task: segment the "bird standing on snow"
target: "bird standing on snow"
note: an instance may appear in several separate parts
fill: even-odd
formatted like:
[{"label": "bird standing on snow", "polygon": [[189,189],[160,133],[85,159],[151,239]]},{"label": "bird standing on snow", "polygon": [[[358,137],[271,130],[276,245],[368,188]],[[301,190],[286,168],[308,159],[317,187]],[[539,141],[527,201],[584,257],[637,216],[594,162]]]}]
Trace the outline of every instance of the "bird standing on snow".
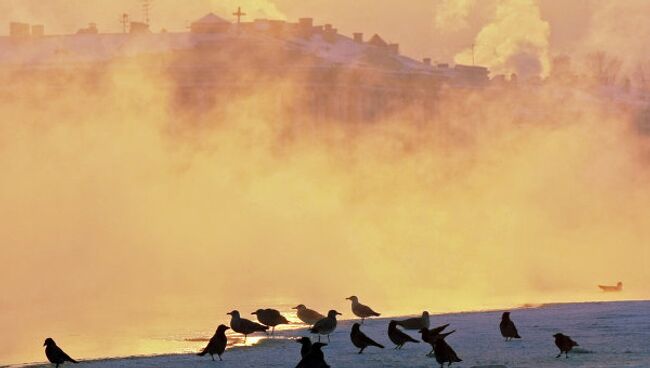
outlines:
[{"label": "bird standing on snow", "polygon": [[510,312],[504,312],[502,315],[502,319],[500,323],[500,329],[502,336],[508,341],[514,338],[518,339],[522,337],[520,337],[514,323],[510,318]]},{"label": "bird standing on snow", "polygon": [[358,348],[360,348],[358,354],[362,354],[364,349],[369,346],[375,346],[383,349],[384,346],[376,342],[363,333],[360,329],[360,323],[354,323],[351,330],[350,337],[353,344]]},{"label": "bird standing on snow", "polygon": [[297,317],[303,322],[310,325],[314,324],[321,319],[325,318],[325,316],[314,310],[307,308],[305,305],[301,304],[291,309],[297,309]]},{"label": "bird standing on snow", "polygon": [[55,342],[52,338],[47,338],[44,343],[45,349],[45,353],[47,358],[51,363],[56,364],[56,367],[58,368],[60,364],[64,364],[66,362],[77,363],[79,362],[73,359],[60,348],[59,348]]},{"label": "bird standing on snow", "polygon": [[396,324],[402,327],[407,330],[419,330],[423,328],[429,328],[430,324],[430,319],[428,311],[424,311],[421,317],[415,317],[396,321]]},{"label": "bird standing on snow", "polygon": [[557,333],[553,336],[555,337],[555,342],[556,346],[560,349],[560,353],[555,357],[557,358],[561,357],[562,353],[565,353],[566,358],[568,359],[568,352],[572,350],[574,346],[579,346],[578,343],[573,340],[568,336],[564,335],[561,333]]},{"label": "bird standing on snow", "polygon": [[447,361],[449,367],[455,362],[460,362],[462,361],[451,347],[444,339],[448,334],[439,334],[434,339],[434,353],[436,360],[440,365],[441,368],[442,368]]},{"label": "bird standing on snow", "polygon": [[397,328],[397,321],[391,320],[388,326],[388,335],[391,341],[396,345],[395,348],[397,350],[402,348],[404,344],[408,342],[419,343],[419,342],[410,336],[403,332]]},{"label": "bird standing on snow", "polygon": [[432,349],[426,356],[430,356],[434,353],[435,347],[435,341],[436,337],[441,336],[444,338],[449,335],[455,332],[455,330],[444,334],[440,334],[445,328],[449,326],[449,324],[443,325],[430,330],[425,328],[419,330],[422,340],[427,343],[431,345]]},{"label": "bird standing on snow", "polygon": [[246,343],[247,335],[256,332],[266,332],[268,329],[268,327],[240,317],[239,311],[234,310],[226,314],[231,316],[230,327],[236,332],[244,335],[244,341]]},{"label": "bird standing on snow", "polygon": [[285,317],[281,315],[279,311],[274,309],[259,309],[251,314],[257,316],[258,321],[264,325],[271,327],[272,329],[271,335],[274,335],[274,330],[277,325],[284,324],[289,324],[289,321]]},{"label": "bird standing on snow", "polygon": [[334,332],[337,326],[336,316],[342,314],[335,310],[331,310],[328,312],[328,316],[316,322],[310,330],[310,332],[314,333],[319,335],[318,338],[320,343],[320,335],[326,335],[327,335],[329,343],[330,339],[329,335]]},{"label": "bird standing on snow", "polygon": [[368,306],[362,304],[358,302],[358,297],[352,296],[345,299],[352,301],[351,307],[353,314],[361,318],[362,318],[361,324],[365,323],[364,322],[365,318],[376,316],[380,316],[380,314],[374,311]]},{"label": "bird standing on snow", "polygon": [[329,365],[325,362],[324,355],[321,349],[322,347],[327,346],[327,344],[316,342],[312,346],[308,354],[304,357],[301,360],[295,368],[329,368]]},{"label": "bird standing on snow", "polygon": [[218,354],[219,360],[222,360],[221,356],[224,352],[226,348],[227,342],[227,338],[224,332],[230,328],[222,324],[218,326],[218,327],[214,335],[210,340],[207,346],[203,349],[204,350],[196,355],[203,356],[207,354],[211,355],[213,362],[214,360],[214,354]]},{"label": "bird standing on snow", "polygon": [[295,341],[301,344],[301,358],[305,358],[310,351],[312,346],[312,345],[311,341],[309,337],[302,337]]}]

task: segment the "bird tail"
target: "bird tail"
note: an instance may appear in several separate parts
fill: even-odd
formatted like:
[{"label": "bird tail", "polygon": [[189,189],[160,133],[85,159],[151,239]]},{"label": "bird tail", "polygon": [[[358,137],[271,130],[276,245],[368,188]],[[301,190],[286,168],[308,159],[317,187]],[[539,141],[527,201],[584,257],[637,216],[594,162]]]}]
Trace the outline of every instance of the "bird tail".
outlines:
[{"label": "bird tail", "polygon": [[409,336],[409,340],[408,341],[415,343],[419,343],[419,341]]},{"label": "bird tail", "polygon": [[384,347],[384,346],[378,343],[373,341],[374,345],[375,346],[383,349]]},{"label": "bird tail", "polygon": [[207,349],[204,349],[204,350],[198,353],[197,352],[197,356],[205,356],[207,353]]},{"label": "bird tail", "polygon": [[374,316],[379,316],[382,314],[375,312],[374,311]]},{"label": "bird tail", "polygon": [[70,362],[75,364],[79,363],[77,360],[70,358],[69,362],[70,360]]},{"label": "bird tail", "polygon": [[517,333],[517,334],[513,337],[518,339],[522,337]]}]

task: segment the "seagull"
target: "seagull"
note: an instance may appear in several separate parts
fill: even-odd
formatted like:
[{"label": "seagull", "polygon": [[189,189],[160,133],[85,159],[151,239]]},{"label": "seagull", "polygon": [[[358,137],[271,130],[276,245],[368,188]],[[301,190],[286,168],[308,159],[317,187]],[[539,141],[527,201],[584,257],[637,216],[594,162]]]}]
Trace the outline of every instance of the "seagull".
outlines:
[{"label": "seagull", "polygon": [[289,324],[289,321],[285,317],[281,315],[279,311],[274,309],[259,309],[251,314],[257,316],[258,321],[264,325],[269,326],[272,328],[271,336],[274,334],[274,330],[277,325],[284,324]]},{"label": "seagull", "polygon": [[437,335],[434,339],[434,353],[436,360],[440,365],[441,368],[443,367],[445,362],[449,362],[448,366],[455,362],[459,362],[463,361],[458,356],[456,352],[452,349],[444,339],[449,334],[443,334]]},{"label": "seagull", "polygon": [[309,337],[302,337],[298,339],[297,338],[296,342],[301,344],[301,358],[305,358],[310,351],[312,346],[312,345],[311,341]]},{"label": "seagull", "polygon": [[503,312],[501,321],[499,326],[502,336],[508,341],[514,338],[518,339],[522,337],[520,337],[514,323],[510,318],[510,312]]},{"label": "seagull", "polygon": [[391,320],[388,327],[388,335],[391,341],[396,345],[394,349],[398,350],[402,348],[404,344],[408,342],[418,343],[420,342],[398,329],[397,326],[397,321]]},{"label": "seagull", "polygon": [[224,332],[230,328],[222,324],[218,326],[218,327],[214,335],[210,340],[207,346],[203,349],[204,350],[196,355],[203,356],[207,354],[211,355],[213,362],[214,360],[214,354],[218,354],[219,360],[222,360],[221,356],[224,352],[227,344],[227,338]]},{"label": "seagull", "polygon": [[317,342],[312,345],[312,347],[307,355],[301,359],[296,368],[329,368],[329,365],[325,362],[324,355],[321,348],[328,345],[326,344]]},{"label": "seagull", "polygon": [[314,310],[307,308],[304,304],[300,304],[293,308],[297,310],[297,317],[303,322],[310,325],[314,324],[321,319],[325,318],[325,316]]},{"label": "seagull", "polygon": [[268,329],[268,327],[240,317],[239,311],[234,310],[226,314],[231,316],[230,326],[234,332],[244,334],[244,342],[246,342],[247,335],[258,331],[262,332],[266,332]]},{"label": "seagull", "polygon": [[66,362],[77,363],[79,362],[72,358],[61,349],[55,342],[52,338],[47,338],[44,343],[46,356],[51,363],[56,364],[56,367],[58,368],[60,364],[64,364]]},{"label": "seagull", "polygon": [[376,342],[363,333],[360,329],[360,323],[354,323],[351,330],[350,337],[353,344],[358,348],[360,348],[358,354],[362,354],[364,349],[369,346],[375,346],[383,349],[384,346]]},{"label": "seagull", "polygon": [[407,330],[419,330],[423,328],[429,328],[430,324],[430,319],[428,311],[424,311],[421,317],[408,318],[408,319],[396,321],[396,324],[402,327]]},{"label": "seagull", "polygon": [[555,342],[556,346],[560,349],[560,353],[555,357],[557,358],[561,357],[562,353],[565,353],[566,358],[568,359],[568,352],[572,350],[574,346],[579,346],[578,343],[573,340],[568,336],[564,335],[561,333],[557,333],[553,336],[555,337]]},{"label": "seagull", "polygon": [[353,314],[357,316],[362,318],[361,324],[363,324],[364,320],[369,317],[376,316],[380,316],[380,313],[375,312],[369,307],[360,303],[359,302],[357,296],[352,296],[345,299],[351,300],[352,304],[351,306]]},{"label": "seagull", "polygon": [[326,335],[327,335],[329,343],[330,339],[329,335],[334,332],[337,326],[336,316],[342,314],[334,310],[329,310],[327,317],[324,318],[316,322],[310,330],[310,332],[314,333],[319,335],[318,338],[320,343],[320,335]]}]

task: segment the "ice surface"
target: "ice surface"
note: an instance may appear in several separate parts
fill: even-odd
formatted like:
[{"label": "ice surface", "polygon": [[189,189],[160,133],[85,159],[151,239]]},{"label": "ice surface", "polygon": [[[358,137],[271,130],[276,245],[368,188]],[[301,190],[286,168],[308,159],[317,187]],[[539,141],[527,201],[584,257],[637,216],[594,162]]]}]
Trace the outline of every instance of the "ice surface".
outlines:
[{"label": "ice surface", "polygon": [[[610,302],[604,303],[565,304],[550,305],[538,308],[513,310],[511,317],[516,324],[523,339],[505,343],[499,332],[500,311],[431,315],[432,326],[451,323],[450,329],[457,329],[456,333],[446,339],[464,361],[451,367],[499,368],[590,367],[650,367],[650,302]],[[223,362],[213,362],[208,358],[188,354],[122,358],[84,362],[83,367],[93,368],[116,367],[221,367],[225,368],[242,367],[294,367],[299,359],[300,345],[292,341],[294,337],[310,335],[304,329],[277,332],[277,338],[261,339],[257,345],[250,347],[231,348],[225,352]],[[407,344],[403,350],[395,351],[386,334],[388,319],[370,319],[362,326],[362,330],[369,336],[386,345],[387,349],[369,348],[360,356],[349,340],[350,326],[355,321],[341,321],[328,346],[324,348],[326,359],[332,367],[438,367],[434,359],[424,356],[430,349],[428,344]],[[570,336],[580,344],[568,357],[556,359],[557,352],[552,335],[557,332],[561,332]],[[408,331],[412,336],[419,337],[415,331]]]}]

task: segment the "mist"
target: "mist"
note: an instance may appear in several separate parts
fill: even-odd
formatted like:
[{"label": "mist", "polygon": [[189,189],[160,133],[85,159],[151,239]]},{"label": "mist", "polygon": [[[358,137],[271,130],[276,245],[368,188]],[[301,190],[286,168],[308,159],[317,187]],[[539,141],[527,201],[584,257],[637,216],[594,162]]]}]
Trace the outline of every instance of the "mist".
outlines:
[{"label": "mist", "polygon": [[[350,317],[345,297],[355,294],[385,315],[505,308],[552,302],[601,300],[616,297],[599,293],[595,284],[625,282],[625,299],[648,299],[650,194],[649,140],[636,125],[639,110],[613,100],[595,99],[570,84],[548,83],[531,88],[512,86],[479,90],[441,89],[434,113],[415,122],[419,107],[406,103],[377,121],[316,121],[303,109],[300,75],[285,75],[264,80],[263,88],[217,92],[218,98],[199,108],[178,100],[177,82],[165,69],[175,60],[161,59],[152,64],[150,60],[124,61],[73,74],[63,72],[37,76],[2,71],[0,97],[0,249],[4,266],[0,271],[0,363],[43,360],[40,345],[47,335],[79,339],[79,357],[111,356],[149,352],[151,342],[125,344],[113,336],[157,336],[200,330],[227,321],[226,311],[303,304],[324,311],[334,307]],[[559,49],[548,2],[519,1],[485,3],[466,1],[436,18],[431,15],[429,27],[443,29],[454,22],[457,39],[443,41],[450,57],[466,62],[469,43],[476,41],[478,61],[500,72],[540,78],[552,74],[551,55]],[[583,55],[599,50],[613,54],[623,46],[636,52],[623,62],[627,71],[637,70],[646,57],[632,38],[601,30],[619,29],[607,15],[639,11],[630,5],[593,7],[593,22],[569,43],[589,39],[576,53]],[[281,2],[251,1],[251,14],[273,17],[293,15]],[[513,16],[523,12],[531,22],[505,41],[501,35],[512,31]],[[428,35],[409,39],[408,48],[428,51]],[[36,7],[25,1],[12,14],[34,18]],[[56,26],[67,30],[82,17],[60,18]],[[254,60],[242,80],[259,79]],[[474,15],[476,5],[495,9],[485,18]],[[390,25],[389,35],[396,39],[406,30]],[[506,50],[497,58],[488,58],[496,46]],[[202,6],[185,11],[201,16]]]}]

